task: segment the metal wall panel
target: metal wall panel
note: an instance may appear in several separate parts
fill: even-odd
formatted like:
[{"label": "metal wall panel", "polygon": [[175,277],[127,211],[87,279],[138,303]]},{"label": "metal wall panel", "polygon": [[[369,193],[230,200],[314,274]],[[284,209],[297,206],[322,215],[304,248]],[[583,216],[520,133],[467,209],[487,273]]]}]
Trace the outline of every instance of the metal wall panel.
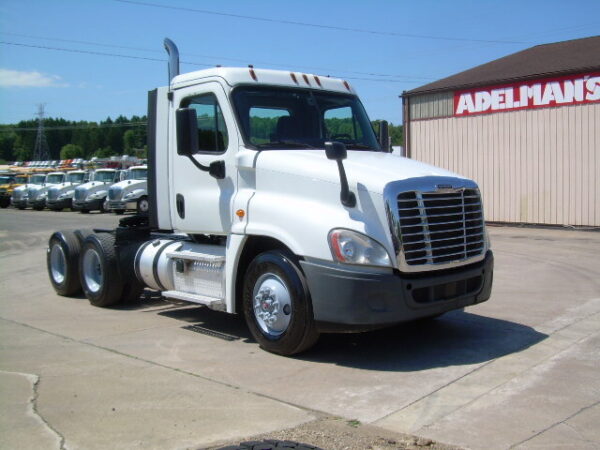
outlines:
[{"label": "metal wall panel", "polygon": [[439,117],[447,117],[453,115],[454,99],[452,91],[432,94],[415,96],[410,98],[410,117],[413,119],[423,119]]},{"label": "metal wall panel", "polygon": [[600,104],[526,110],[457,118],[443,118],[410,122],[410,157],[422,161],[445,168],[477,181],[483,193],[486,219],[490,221],[589,226],[600,226]]}]

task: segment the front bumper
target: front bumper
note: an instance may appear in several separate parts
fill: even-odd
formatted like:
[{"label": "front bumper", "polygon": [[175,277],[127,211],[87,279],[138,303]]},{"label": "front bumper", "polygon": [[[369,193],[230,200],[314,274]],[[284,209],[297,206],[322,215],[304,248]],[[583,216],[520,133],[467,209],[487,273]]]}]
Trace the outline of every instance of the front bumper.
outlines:
[{"label": "front bumper", "polygon": [[120,201],[110,200],[106,203],[108,204],[108,209],[111,210],[119,210],[136,209],[137,207],[137,200],[129,201]]},{"label": "front bumper", "polygon": [[70,208],[72,205],[72,199],[68,198],[66,199],[52,200],[48,200],[47,199],[46,204],[49,209],[55,209]]},{"label": "front bumper", "polygon": [[357,268],[319,261],[301,261],[311,295],[314,317],[321,331],[340,331],[373,328],[433,316],[485,301],[490,298],[493,275],[493,253],[488,251],[484,260],[474,264],[444,271],[419,274],[410,274],[388,271],[381,271]]},{"label": "front bumper", "polygon": [[97,199],[88,201],[78,201],[72,200],[72,209],[77,211],[84,210],[89,210],[87,211],[96,210],[101,210],[104,202],[106,198]]},{"label": "front bumper", "polygon": [[15,200],[14,198],[11,198],[11,204],[13,207],[20,208],[25,208],[29,205],[27,205],[27,200],[26,198],[24,199]]},{"label": "front bumper", "polygon": [[28,208],[29,207],[30,207],[34,209],[43,209],[46,205],[46,198],[42,198],[44,199],[36,199],[34,200],[28,199],[26,203]]}]

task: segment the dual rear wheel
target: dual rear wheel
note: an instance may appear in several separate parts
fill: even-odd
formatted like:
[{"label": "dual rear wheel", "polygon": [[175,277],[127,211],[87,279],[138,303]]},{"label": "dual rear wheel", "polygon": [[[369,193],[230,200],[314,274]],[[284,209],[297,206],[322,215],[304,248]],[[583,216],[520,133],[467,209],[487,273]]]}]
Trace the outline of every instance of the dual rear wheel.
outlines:
[{"label": "dual rear wheel", "polygon": [[50,237],[47,258],[47,265],[50,281],[58,295],[69,296],[83,292],[93,306],[106,307],[137,299],[144,288],[134,276],[123,280],[119,271],[119,263],[115,250],[114,236],[109,233],[95,233],[91,230],[78,230],[74,231],[57,231]]}]

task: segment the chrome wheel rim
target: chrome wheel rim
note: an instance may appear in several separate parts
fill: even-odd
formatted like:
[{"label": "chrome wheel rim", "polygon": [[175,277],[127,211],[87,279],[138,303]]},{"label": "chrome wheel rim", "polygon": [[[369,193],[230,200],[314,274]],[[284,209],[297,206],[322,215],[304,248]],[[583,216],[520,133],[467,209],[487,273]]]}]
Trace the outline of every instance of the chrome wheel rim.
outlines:
[{"label": "chrome wheel rim", "polygon": [[98,292],[101,289],[103,281],[103,274],[100,256],[95,249],[87,249],[83,256],[83,273],[85,282],[88,290],[94,293]]},{"label": "chrome wheel rim", "polygon": [[56,284],[61,284],[64,282],[66,275],[66,257],[62,248],[59,244],[55,244],[51,247],[50,254],[50,260],[51,274],[52,278]]},{"label": "chrome wheel rim", "polygon": [[288,328],[291,321],[292,313],[292,303],[291,296],[287,287],[283,280],[277,275],[271,273],[267,273],[260,276],[255,284],[253,292],[253,308],[256,321],[263,333],[274,338],[278,337],[284,333]]},{"label": "chrome wheel rim", "polygon": [[149,208],[148,206],[148,202],[147,200],[143,200],[141,201],[139,206],[140,212],[147,212]]}]

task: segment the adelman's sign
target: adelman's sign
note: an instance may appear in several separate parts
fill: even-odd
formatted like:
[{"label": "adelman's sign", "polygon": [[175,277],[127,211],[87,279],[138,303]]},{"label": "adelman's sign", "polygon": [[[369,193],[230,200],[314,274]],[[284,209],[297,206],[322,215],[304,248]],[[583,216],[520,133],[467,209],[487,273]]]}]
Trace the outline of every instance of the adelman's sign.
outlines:
[{"label": "adelman's sign", "polygon": [[574,75],[557,78],[550,78],[510,84],[454,92],[454,116],[462,116],[492,113],[496,112],[587,103],[600,102],[600,72]]}]

